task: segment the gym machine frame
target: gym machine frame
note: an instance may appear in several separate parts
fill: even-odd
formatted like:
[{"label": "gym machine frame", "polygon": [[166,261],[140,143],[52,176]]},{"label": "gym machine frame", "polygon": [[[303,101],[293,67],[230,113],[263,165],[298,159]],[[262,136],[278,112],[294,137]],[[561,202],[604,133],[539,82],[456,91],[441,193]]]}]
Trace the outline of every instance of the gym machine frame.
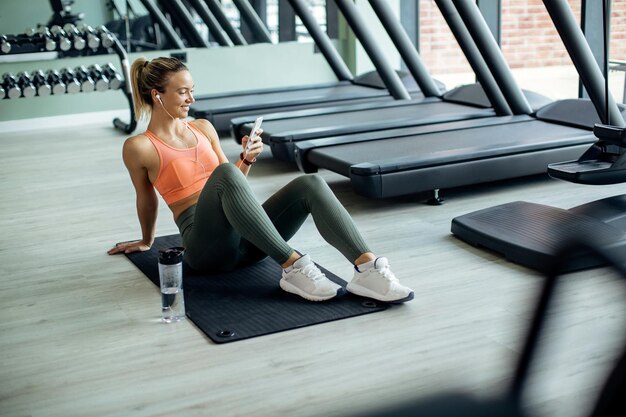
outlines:
[{"label": "gym machine frame", "polygon": [[[626,283],[626,268],[619,254],[609,250],[581,235],[575,241],[568,243],[562,242],[545,276],[531,315],[513,372],[512,381],[505,386],[502,394],[488,398],[480,398],[464,391],[452,391],[416,400],[412,400],[358,416],[363,417],[427,416],[432,417],[481,417],[485,416],[498,417],[530,417],[536,415],[529,412],[525,397],[533,381],[531,372],[538,364],[547,327],[553,320],[550,316],[551,311],[559,301],[557,290],[561,287],[570,268],[568,264],[574,260],[579,252],[587,252],[601,263],[608,265],[617,275],[616,280]],[[626,347],[622,341],[621,346],[615,353],[615,357],[601,384],[585,417],[598,417],[623,415],[626,408],[625,396],[626,392]]]},{"label": "gym machine frame", "polygon": [[[626,193],[594,201],[565,210],[555,207],[521,201],[512,202],[484,209],[453,218],[450,231],[462,240],[476,246],[480,246],[502,254],[509,260],[533,269],[541,270],[554,259],[556,243],[572,237],[573,232],[594,238],[601,247],[623,254],[626,249]],[[547,171],[551,177],[575,183],[595,185],[620,183],[626,181],[626,123],[619,108],[607,89],[608,63],[605,59],[605,75],[601,71],[585,38],[566,0],[544,0],[544,4],[576,68],[602,123],[594,126],[595,141],[578,160],[549,164]],[[568,271],[582,270],[602,266],[601,262],[587,252],[581,252],[567,264]],[[609,19],[610,13],[606,13],[605,46],[608,50]]]}]

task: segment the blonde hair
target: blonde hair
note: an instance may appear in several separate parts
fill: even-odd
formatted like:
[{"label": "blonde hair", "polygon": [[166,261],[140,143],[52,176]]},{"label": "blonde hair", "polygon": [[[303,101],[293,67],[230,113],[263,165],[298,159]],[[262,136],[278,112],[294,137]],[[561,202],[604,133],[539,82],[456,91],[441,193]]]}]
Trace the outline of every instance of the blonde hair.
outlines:
[{"label": "blonde hair", "polygon": [[176,58],[166,57],[161,57],[153,59],[149,61],[144,57],[140,57],[135,60],[132,65],[130,70],[130,74],[135,117],[138,121],[149,117],[151,113],[153,102],[150,90],[155,89],[161,93],[165,93],[165,88],[172,74],[184,70],[188,70],[185,64]]}]

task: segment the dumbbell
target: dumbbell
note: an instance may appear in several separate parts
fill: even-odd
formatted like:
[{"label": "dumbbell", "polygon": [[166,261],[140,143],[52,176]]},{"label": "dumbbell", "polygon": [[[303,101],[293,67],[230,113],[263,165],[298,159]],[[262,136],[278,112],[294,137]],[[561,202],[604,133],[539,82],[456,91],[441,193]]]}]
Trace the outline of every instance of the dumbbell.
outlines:
[{"label": "dumbbell", "polygon": [[77,27],[83,36],[87,41],[87,46],[91,49],[95,49],[99,48],[101,41],[93,27],[82,23]]},{"label": "dumbbell", "polygon": [[[39,33],[37,30],[37,28],[32,27],[28,27],[21,36],[32,38],[37,38],[39,37]],[[19,36],[21,35],[16,35]]]},{"label": "dumbbell", "polygon": [[95,87],[96,91],[105,91],[109,89],[109,80],[107,76],[103,72],[99,64],[94,64],[90,66],[89,65],[88,70],[89,74],[95,82]]},{"label": "dumbbell", "polygon": [[0,35],[0,52],[7,54],[15,49],[13,48],[35,43],[36,39],[31,36],[24,34],[19,34],[17,35]]},{"label": "dumbbell", "polygon": [[102,70],[104,75],[109,79],[109,89],[116,90],[120,88],[122,83],[122,78],[117,72],[115,68],[112,63],[107,63]]},{"label": "dumbbell", "polygon": [[32,72],[31,75],[31,79],[37,91],[37,96],[49,96],[52,92],[52,88],[46,79],[46,77],[42,70],[39,69]]},{"label": "dumbbell", "polygon": [[81,86],[81,92],[93,92],[95,88],[95,81],[91,77],[88,72],[87,68],[84,66],[79,66],[74,69],[75,75]]},{"label": "dumbbell", "polygon": [[12,46],[23,46],[29,44],[33,45],[37,47],[43,46],[44,40],[42,36],[38,34],[33,28],[27,30],[24,34],[19,34],[8,38]]},{"label": "dumbbell", "polygon": [[5,92],[7,98],[12,99],[19,98],[21,95],[21,89],[12,73],[4,73],[2,77],[2,81],[1,85]]},{"label": "dumbbell", "polygon": [[71,49],[72,43],[68,37],[65,31],[58,25],[53,25],[49,30],[52,36],[57,43],[61,51],[67,51]]},{"label": "dumbbell", "polygon": [[43,37],[45,45],[45,49],[48,51],[52,51],[56,50],[58,44],[57,43],[53,37],[53,36],[47,26],[39,26],[36,31],[39,35],[39,36]]},{"label": "dumbbell", "polygon": [[5,54],[7,54],[11,52],[12,46],[10,42],[6,36],[4,35],[0,35],[0,51]]},{"label": "dumbbell", "polygon": [[81,92],[81,85],[79,81],[78,81],[74,72],[71,68],[67,67],[68,68],[63,68],[60,72],[60,77],[63,82],[66,86],[67,93],[74,94]]},{"label": "dumbbell", "polygon": [[[47,50],[56,48],[56,43],[52,39],[48,38],[43,35],[39,33],[34,33],[33,35],[23,34],[16,35],[14,39],[15,45],[22,47],[33,48],[37,51]],[[52,44],[48,43],[52,42]]]},{"label": "dumbbell", "polygon": [[66,93],[67,87],[60,74],[57,70],[51,70],[53,69],[47,71],[45,76],[47,81],[52,87],[52,94],[57,95]]},{"label": "dumbbell", "polygon": [[29,98],[35,96],[37,92],[33,84],[29,74],[26,72],[21,72],[17,74],[17,82],[22,91],[22,97]]},{"label": "dumbbell", "polygon": [[86,46],[86,40],[82,37],[82,33],[78,31],[75,25],[71,23],[66,23],[63,27],[63,29],[69,37],[71,39],[74,49],[79,50],[83,50]]},{"label": "dumbbell", "polygon": [[115,37],[104,25],[101,25],[97,27],[97,31],[99,35],[101,40],[102,46],[106,48],[109,48],[114,45]]},{"label": "dumbbell", "polygon": [[20,34],[18,35],[0,35],[0,52],[7,54],[11,53],[15,47],[18,47],[36,43],[37,39],[32,37],[25,34]]},{"label": "dumbbell", "polygon": [[27,28],[24,35],[31,38],[32,43],[36,44],[40,42],[44,44],[44,46],[47,51],[51,51],[55,50],[57,45],[49,31],[46,26],[40,26],[37,28]]}]

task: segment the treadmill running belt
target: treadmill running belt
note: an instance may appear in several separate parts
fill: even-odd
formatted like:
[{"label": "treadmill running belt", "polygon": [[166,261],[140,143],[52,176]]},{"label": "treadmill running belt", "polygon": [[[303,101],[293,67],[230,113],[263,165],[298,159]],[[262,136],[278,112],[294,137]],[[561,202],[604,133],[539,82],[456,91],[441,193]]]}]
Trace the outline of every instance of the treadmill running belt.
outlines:
[{"label": "treadmill running belt", "polygon": [[515,124],[484,126],[478,125],[474,128],[436,132],[422,135],[402,137],[379,141],[375,140],[367,142],[316,148],[309,151],[309,159],[320,167],[327,168],[334,163],[341,164],[343,172],[347,172],[346,167],[363,164],[363,168],[358,172],[365,172],[367,166],[376,166],[376,171],[381,172],[420,168],[470,160],[475,160],[497,156],[534,151],[538,146],[542,148],[552,148],[583,143],[590,144],[596,141],[591,131],[534,120],[527,120]]},{"label": "treadmill running belt", "polygon": [[[279,288],[278,282],[281,275],[281,267],[269,258],[258,263],[227,273],[209,275],[194,271],[185,265],[184,270],[184,291],[187,316],[215,343],[225,343],[302,327],[385,310],[390,305],[362,298],[349,293],[326,302],[312,302],[295,295],[287,293]],[[181,242],[179,234],[157,238],[149,251],[129,254],[127,256],[155,285],[159,286],[158,263],[158,254],[160,249],[179,246]],[[345,287],[346,283],[330,272],[320,267],[329,279]]]},{"label": "treadmill running belt", "polygon": [[[447,121],[480,117],[495,116],[494,110],[449,103],[428,101],[387,107],[380,107],[347,112],[338,111],[334,114],[325,114],[300,118],[292,118],[277,120],[270,120],[264,121],[264,135],[271,135],[273,140],[288,136],[292,139],[305,139],[312,136],[310,133],[324,132],[325,135],[341,133],[347,127],[352,131],[380,130],[388,128],[397,128],[403,123],[409,126],[432,123],[432,121]],[[251,129],[251,123],[247,130]],[[299,133],[292,134],[295,131]]]},{"label": "treadmill running belt", "polygon": [[[301,119],[296,118],[264,121],[263,130],[264,142],[269,144],[273,157],[277,159],[291,162],[295,160],[294,149],[294,142],[316,138],[326,138],[344,134],[353,135],[389,129],[398,129],[404,127],[411,127],[463,120],[490,117],[494,116],[493,110],[442,102],[426,103],[365,110],[343,113],[330,114],[308,117]],[[248,134],[251,126],[245,125],[243,129],[244,133]]]},{"label": "treadmill running belt", "polygon": [[259,92],[245,95],[221,96],[213,98],[198,99],[191,107],[191,115],[196,117],[203,112],[217,112],[249,110],[254,110],[260,107],[298,104],[303,103],[313,103],[321,101],[340,100],[348,100],[357,98],[387,97],[392,98],[386,89],[377,89],[350,84],[341,84],[336,86],[329,87],[279,91],[268,93]]},{"label": "treadmill running belt", "polygon": [[[478,123],[474,128],[438,132],[357,143],[313,148],[300,157],[312,166],[327,169],[350,178],[354,189],[360,194],[373,198],[385,198],[445,188],[449,188],[535,174],[545,173],[548,163],[577,158],[596,140],[591,131],[531,119],[519,123],[483,126]],[[306,147],[307,141],[297,142],[296,147]]]},{"label": "treadmill running belt", "polygon": [[[230,130],[231,119],[242,116],[257,116],[271,112],[289,111],[307,109],[323,106],[335,106],[356,104],[376,101],[387,102],[393,102],[394,98],[388,90],[357,85],[350,82],[339,82],[333,86],[313,87],[294,87],[276,90],[265,90],[247,91],[225,95],[221,95],[199,97],[195,103],[190,107],[189,115],[196,118],[203,118],[209,120],[219,132],[225,132]],[[425,96],[420,90],[409,88],[409,93],[412,99],[421,99]]]}]

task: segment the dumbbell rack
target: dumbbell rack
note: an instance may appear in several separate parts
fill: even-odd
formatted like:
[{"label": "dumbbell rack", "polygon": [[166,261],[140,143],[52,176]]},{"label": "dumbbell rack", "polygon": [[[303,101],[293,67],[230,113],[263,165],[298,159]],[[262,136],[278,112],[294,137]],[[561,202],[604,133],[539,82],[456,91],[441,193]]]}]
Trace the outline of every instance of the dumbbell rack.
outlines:
[{"label": "dumbbell rack", "polygon": [[[92,56],[110,54],[113,50],[118,57],[122,68],[121,79],[117,88],[123,92],[128,102],[130,110],[130,122],[126,123],[118,118],[113,119],[113,125],[126,133],[131,133],[135,130],[137,123],[134,114],[134,108],[130,82],[130,66],[126,51],[115,35],[108,31],[103,25],[96,30],[84,25],[85,30],[74,29],[72,33],[61,28],[50,28],[42,27],[32,30],[27,33],[15,35],[0,35],[0,56],[19,54],[25,54],[58,52],[59,57],[68,56]],[[30,88],[19,93],[21,98],[39,95],[57,94],[77,92],[76,90],[72,91],[68,88],[61,91],[53,91],[43,94]],[[5,98],[19,98],[9,96],[8,90]],[[81,91],[94,91],[90,87]],[[38,78],[43,74],[32,74]]]}]

